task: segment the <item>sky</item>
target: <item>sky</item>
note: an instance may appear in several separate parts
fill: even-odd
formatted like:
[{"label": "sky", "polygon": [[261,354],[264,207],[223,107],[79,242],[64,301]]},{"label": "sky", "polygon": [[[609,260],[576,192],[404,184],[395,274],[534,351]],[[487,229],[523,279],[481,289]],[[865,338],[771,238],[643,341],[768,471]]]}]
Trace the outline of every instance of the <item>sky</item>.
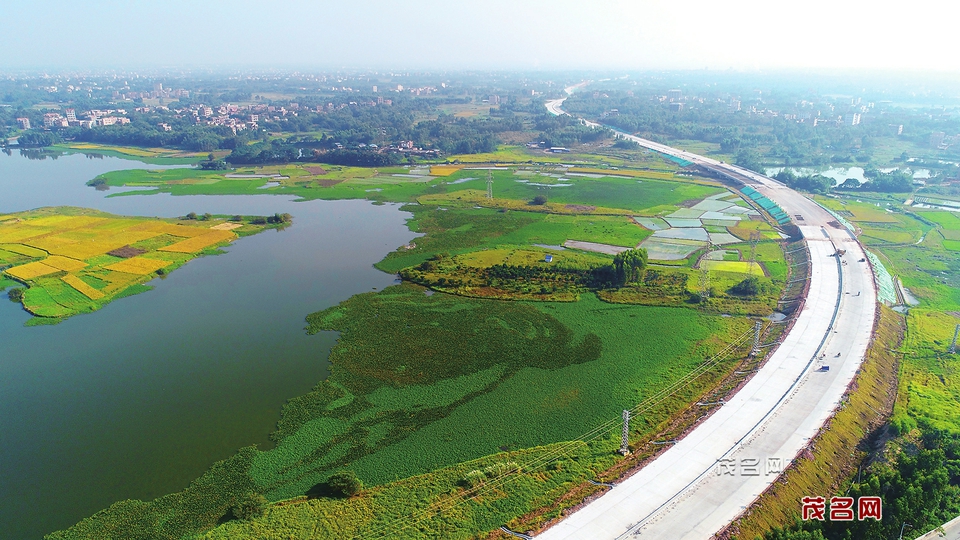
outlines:
[{"label": "sky", "polygon": [[456,69],[513,70],[599,69],[604,70],[689,69],[729,70],[784,69],[936,70],[960,73],[960,60],[955,37],[960,15],[960,3],[944,0],[878,1],[812,0],[799,2],[788,0],[488,0],[468,2],[453,0],[365,0],[361,2],[317,0],[166,0],[162,2],[103,0],[0,0],[0,14],[5,23],[0,70],[183,68],[377,69],[438,70]]}]

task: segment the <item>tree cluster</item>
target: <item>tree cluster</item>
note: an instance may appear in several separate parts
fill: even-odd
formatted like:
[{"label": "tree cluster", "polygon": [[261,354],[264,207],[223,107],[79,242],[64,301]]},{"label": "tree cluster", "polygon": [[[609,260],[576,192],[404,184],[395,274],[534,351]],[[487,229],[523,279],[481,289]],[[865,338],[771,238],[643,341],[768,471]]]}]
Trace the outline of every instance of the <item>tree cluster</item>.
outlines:
[{"label": "tree cluster", "polygon": [[850,487],[848,495],[857,498],[861,496],[881,496],[883,513],[882,521],[823,522],[814,520],[796,523],[792,526],[771,531],[764,536],[765,540],[834,540],[898,538],[904,523],[909,523],[912,533],[926,532],[952,519],[960,512],[960,435],[941,432],[927,427],[924,431],[922,447],[913,452],[900,453],[895,464],[877,464]]}]

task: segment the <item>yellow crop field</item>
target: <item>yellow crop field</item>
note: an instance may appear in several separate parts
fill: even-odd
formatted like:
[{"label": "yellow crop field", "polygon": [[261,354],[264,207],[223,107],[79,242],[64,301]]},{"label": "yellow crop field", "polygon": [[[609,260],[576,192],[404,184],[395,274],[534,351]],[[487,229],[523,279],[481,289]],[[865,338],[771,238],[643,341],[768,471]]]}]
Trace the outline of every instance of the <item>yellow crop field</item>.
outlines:
[{"label": "yellow crop field", "polygon": [[108,242],[115,243],[122,243],[125,245],[145,240],[159,236],[164,233],[156,231],[125,230],[109,237]]},{"label": "yellow crop field", "polygon": [[98,274],[97,276],[110,284],[101,291],[105,294],[111,295],[127,288],[143,279],[142,275],[123,272],[110,271],[104,274]]},{"label": "yellow crop field", "polygon": [[0,228],[0,242],[5,243],[16,243],[28,239],[51,233],[54,229],[51,227],[35,227],[27,225],[17,224],[6,225]]},{"label": "yellow crop field", "polygon": [[709,270],[714,271],[719,271],[732,272],[751,275],[763,276],[764,272],[759,263],[746,261],[724,261],[706,260],[701,263]]},{"label": "yellow crop field", "polygon": [[155,231],[164,234],[168,234],[174,236],[189,238],[199,236],[209,232],[209,229],[203,228],[186,226],[160,222],[156,223],[153,223],[143,229],[146,230]]},{"label": "yellow crop field", "polygon": [[599,174],[614,176],[623,176],[644,178],[670,180],[678,179],[673,172],[646,171],[628,170],[615,170],[595,168],[589,168],[573,167],[568,170],[574,173]]},{"label": "yellow crop field", "polygon": [[159,269],[171,265],[172,261],[167,261],[155,259],[148,259],[141,257],[134,257],[103,267],[112,271],[140,275],[147,275],[152,273]]},{"label": "yellow crop field", "polygon": [[57,255],[53,255],[43,260],[42,263],[62,271],[75,271],[86,267],[87,264],[78,260]]},{"label": "yellow crop field", "polygon": [[28,239],[24,239],[22,243],[54,254],[59,247],[77,243],[79,241],[68,238],[65,238],[59,235],[46,235]]},{"label": "yellow crop field", "polygon": [[71,216],[55,215],[30,220],[30,224],[36,226],[52,226],[58,229],[75,229],[88,227],[106,221],[106,218],[95,217],[91,216]]},{"label": "yellow crop field", "polygon": [[104,294],[86,283],[76,276],[71,274],[69,274],[62,277],[61,280],[72,287],[80,293],[93,300],[97,300],[103,298]]},{"label": "yellow crop field", "polygon": [[27,263],[27,264],[7,269],[6,273],[16,278],[23,280],[29,280],[37,277],[54,273],[61,271],[53,267],[48,266],[40,262]]},{"label": "yellow crop field", "polygon": [[30,257],[46,257],[47,253],[43,251],[26,245],[13,243],[14,244],[0,244],[0,249],[3,249],[7,251]]},{"label": "yellow crop field", "polygon": [[[216,220],[179,223],[175,220],[115,216],[94,210],[70,207],[52,207],[5,215],[9,219],[0,220],[0,261],[6,265],[17,265],[3,271],[3,275],[30,283],[22,300],[25,309],[37,316],[61,318],[97,309],[136,285],[150,281],[158,270],[177,267],[195,257],[195,253],[211,245],[238,238],[231,230],[240,227],[259,231],[259,226]],[[134,247],[115,256],[105,254],[129,246]],[[159,246],[172,243],[165,251],[158,251]]]},{"label": "yellow crop field", "polygon": [[430,174],[433,176],[440,176],[442,177],[449,176],[455,173],[460,170],[464,166],[458,165],[435,165],[430,167]]},{"label": "yellow crop field", "polygon": [[229,231],[212,231],[208,230],[207,234],[187,239],[165,247],[158,248],[158,251],[166,251],[184,253],[193,253],[214,244],[230,239],[236,238],[235,234]]},{"label": "yellow crop field", "polygon": [[111,150],[116,152],[139,157],[152,157],[161,152],[153,151],[146,151],[138,148],[117,146],[83,143],[68,144],[68,148],[79,150]]},{"label": "yellow crop field", "polygon": [[126,242],[92,241],[72,244],[64,244],[48,249],[50,253],[82,260],[88,259],[107,252],[124,246]]}]

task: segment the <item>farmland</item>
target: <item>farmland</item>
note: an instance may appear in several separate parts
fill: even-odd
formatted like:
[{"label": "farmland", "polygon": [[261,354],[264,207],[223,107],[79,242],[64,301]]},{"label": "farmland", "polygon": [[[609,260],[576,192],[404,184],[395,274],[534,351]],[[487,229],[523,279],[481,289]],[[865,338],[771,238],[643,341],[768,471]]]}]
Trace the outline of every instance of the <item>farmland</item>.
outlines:
[{"label": "farmland", "polygon": [[[169,148],[144,148],[133,146],[122,146],[92,143],[62,143],[51,146],[49,150],[71,153],[80,152],[78,153],[133,159],[147,163],[168,165],[185,164],[191,164],[207,157],[207,153],[183,151]],[[227,152],[219,151],[214,153],[218,157],[226,156]]]},{"label": "farmland", "polygon": [[[907,209],[891,204],[889,212],[872,204],[846,199],[833,199],[827,204],[862,230],[861,237],[878,255],[894,279],[899,279],[920,304],[911,308],[906,316],[907,328],[903,346],[904,356],[897,404],[892,421],[901,433],[907,433],[920,424],[960,433],[954,410],[960,397],[960,388],[955,375],[955,359],[946,353],[956,324],[960,324],[960,260],[950,249],[950,239],[960,233],[960,218],[949,212]],[[892,232],[908,241],[898,242],[884,236]]]},{"label": "farmland", "polygon": [[128,218],[74,207],[55,207],[8,215],[0,222],[0,265],[8,287],[14,283],[24,288],[21,300],[24,308],[36,317],[27,324],[49,324],[77,314],[91,312],[118,298],[146,290],[145,282],[175,269],[197,256],[216,252],[216,247],[227,244],[241,235],[255,234],[265,227],[244,223],[232,231],[210,229],[227,222],[223,219],[195,220]]},{"label": "farmland", "polygon": [[[447,164],[374,168],[352,167],[317,163],[238,168],[230,171],[208,171],[195,169],[143,170],[114,171],[100,176],[90,182],[110,186],[131,186],[154,189],[135,192],[136,194],[171,193],[175,195],[212,194],[276,194],[295,195],[304,199],[339,199],[366,198],[374,200],[411,202],[421,195],[449,193],[471,189],[485,189],[487,170]],[[503,167],[493,171],[494,190],[498,198],[528,200],[539,194],[549,193],[556,202],[623,208],[623,202],[632,201],[625,209],[632,211],[648,210],[659,205],[667,206],[718,192],[716,187],[688,182],[664,181],[684,179],[663,168],[628,172],[608,169],[590,169],[564,177],[569,168],[547,163]]]}]

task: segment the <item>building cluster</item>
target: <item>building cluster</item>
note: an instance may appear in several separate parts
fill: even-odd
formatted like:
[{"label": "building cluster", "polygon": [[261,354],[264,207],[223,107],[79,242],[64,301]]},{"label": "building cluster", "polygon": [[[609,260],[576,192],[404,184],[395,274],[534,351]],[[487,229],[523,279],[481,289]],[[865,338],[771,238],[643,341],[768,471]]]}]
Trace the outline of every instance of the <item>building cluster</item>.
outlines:
[{"label": "building cluster", "polygon": [[941,150],[947,150],[952,146],[960,143],[960,134],[952,136],[948,136],[945,132],[939,131],[931,133],[929,140],[929,146]]},{"label": "building cluster", "polygon": [[153,91],[147,91],[143,92],[133,91],[128,88],[112,91],[113,99],[131,100],[138,99],[170,99],[174,98],[178,99],[190,97],[190,91],[183,89],[165,89],[161,83],[155,83]]},{"label": "building cluster", "polygon": [[[100,126],[121,125],[130,123],[130,119],[126,117],[127,111],[123,109],[112,109],[104,110],[94,109],[83,113],[79,119],[74,108],[65,108],[63,113],[53,112],[45,113],[43,117],[43,127],[47,129],[55,127],[74,127],[89,128]],[[21,129],[30,129],[29,118],[18,119],[18,124]]]}]

